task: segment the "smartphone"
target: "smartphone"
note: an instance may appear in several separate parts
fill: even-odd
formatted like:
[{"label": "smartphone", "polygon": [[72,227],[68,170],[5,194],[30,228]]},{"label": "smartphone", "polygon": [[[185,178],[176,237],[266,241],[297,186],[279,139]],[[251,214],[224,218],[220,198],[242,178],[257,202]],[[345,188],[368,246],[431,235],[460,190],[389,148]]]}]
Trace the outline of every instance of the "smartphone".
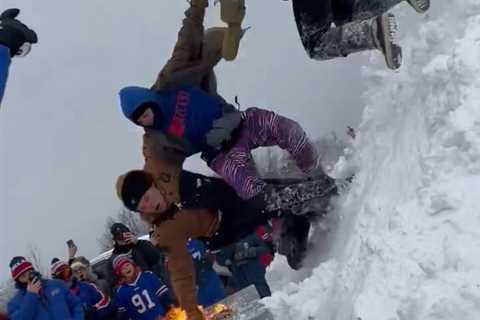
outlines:
[{"label": "smartphone", "polygon": [[29,281],[32,283],[34,283],[39,280],[39,278],[38,273],[37,275],[34,271],[33,273],[31,273],[29,277]]},{"label": "smartphone", "polygon": [[69,240],[66,242],[68,247],[72,247],[75,246],[74,241],[70,239],[71,240]]}]

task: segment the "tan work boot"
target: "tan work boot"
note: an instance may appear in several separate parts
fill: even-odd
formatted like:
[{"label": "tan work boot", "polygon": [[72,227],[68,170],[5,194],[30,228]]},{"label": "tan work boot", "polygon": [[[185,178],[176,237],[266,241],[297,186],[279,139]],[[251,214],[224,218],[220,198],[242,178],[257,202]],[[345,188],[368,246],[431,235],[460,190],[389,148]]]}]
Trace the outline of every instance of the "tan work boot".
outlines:
[{"label": "tan work boot", "polygon": [[224,60],[231,61],[235,59],[237,55],[239,47],[239,43],[242,35],[242,31],[241,24],[245,16],[245,0],[220,0],[221,8],[221,18],[228,26],[226,34],[223,43],[222,53]]},{"label": "tan work boot", "polygon": [[207,61],[212,65],[216,65],[223,56],[222,49],[223,51],[223,44],[225,36],[227,29],[226,27],[213,27],[205,30],[204,34],[202,52],[202,60]]}]

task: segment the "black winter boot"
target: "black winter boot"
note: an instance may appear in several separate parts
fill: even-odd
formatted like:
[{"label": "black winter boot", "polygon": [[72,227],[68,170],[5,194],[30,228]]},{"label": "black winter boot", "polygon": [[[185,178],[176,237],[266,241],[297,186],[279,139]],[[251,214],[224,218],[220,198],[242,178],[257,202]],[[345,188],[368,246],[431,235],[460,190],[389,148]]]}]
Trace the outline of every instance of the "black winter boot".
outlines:
[{"label": "black winter boot", "polygon": [[38,42],[37,34],[17,19],[16,18],[21,11],[18,9],[9,9],[0,14],[0,43],[9,48],[11,57],[18,55],[25,56],[30,50],[30,45]]},{"label": "black winter boot", "polygon": [[323,175],[314,179],[287,185],[268,185],[264,192],[255,197],[252,201],[256,202],[256,206],[263,208],[264,211],[269,212],[277,212],[288,211],[296,215],[302,215],[309,212],[309,204],[312,200],[326,198],[331,198],[329,197],[338,193],[337,186],[334,179],[326,175]]}]

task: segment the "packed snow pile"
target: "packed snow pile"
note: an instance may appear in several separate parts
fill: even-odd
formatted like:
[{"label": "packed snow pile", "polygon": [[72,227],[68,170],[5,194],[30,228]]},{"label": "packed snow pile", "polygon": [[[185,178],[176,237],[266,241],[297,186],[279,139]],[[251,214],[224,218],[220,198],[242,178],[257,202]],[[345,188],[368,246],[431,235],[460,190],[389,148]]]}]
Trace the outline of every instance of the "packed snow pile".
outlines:
[{"label": "packed snow pile", "polygon": [[476,0],[437,0],[432,2],[432,12],[419,23],[412,24],[402,41],[404,48],[404,65],[398,74],[382,70],[366,70],[370,90],[365,94],[369,99],[352,153],[352,157],[344,162],[356,170],[356,179],[350,189],[339,201],[336,214],[340,220],[330,239],[332,256],[313,269],[303,281],[287,283],[265,302],[279,319],[400,320],[480,320],[480,21],[480,2]]}]

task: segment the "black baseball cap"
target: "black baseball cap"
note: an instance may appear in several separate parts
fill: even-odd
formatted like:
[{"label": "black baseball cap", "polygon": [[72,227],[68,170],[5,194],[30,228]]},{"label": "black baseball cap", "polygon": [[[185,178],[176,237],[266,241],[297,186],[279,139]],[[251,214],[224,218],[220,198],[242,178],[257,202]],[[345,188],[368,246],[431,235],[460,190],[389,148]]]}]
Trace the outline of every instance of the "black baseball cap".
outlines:
[{"label": "black baseball cap", "polygon": [[129,232],[130,232],[130,230],[125,224],[121,223],[115,223],[111,226],[110,231],[114,239],[118,240],[123,238],[123,234]]}]

